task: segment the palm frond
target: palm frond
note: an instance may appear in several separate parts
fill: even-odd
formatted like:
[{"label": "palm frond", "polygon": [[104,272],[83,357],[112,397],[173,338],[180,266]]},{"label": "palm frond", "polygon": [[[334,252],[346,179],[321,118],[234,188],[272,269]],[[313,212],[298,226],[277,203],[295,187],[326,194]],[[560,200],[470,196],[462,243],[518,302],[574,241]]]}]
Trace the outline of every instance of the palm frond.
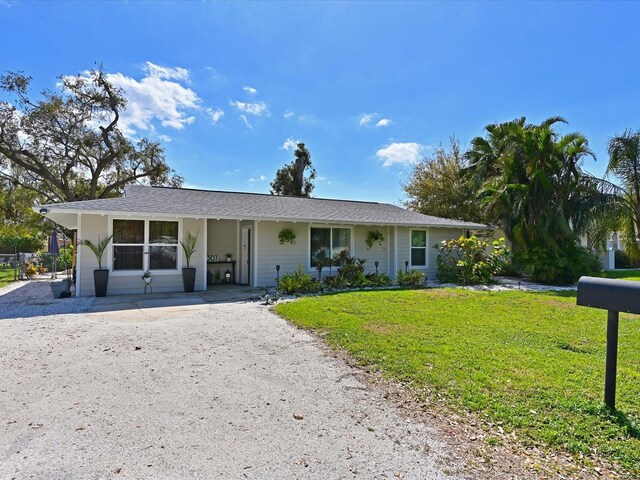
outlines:
[{"label": "palm frond", "polygon": [[187,232],[184,237],[184,240],[180,242],[183,249],[186,261],[187,268],[191,267],[190,266],[190,260],[192,256],[195,252],[197,247],[197,239],[199,234],[199,230],[194,236],[191,232]]},{"label": "palm frond", "polygon": [[82,245],[87,247],[93,252],[96,257],[98,265],[98,269],[102,271],[102,259],[105,251],[112,239],[114,235],[112,235],[103,238],[99,238],[97,242],[95,243],[87,239],[78,242]]}]

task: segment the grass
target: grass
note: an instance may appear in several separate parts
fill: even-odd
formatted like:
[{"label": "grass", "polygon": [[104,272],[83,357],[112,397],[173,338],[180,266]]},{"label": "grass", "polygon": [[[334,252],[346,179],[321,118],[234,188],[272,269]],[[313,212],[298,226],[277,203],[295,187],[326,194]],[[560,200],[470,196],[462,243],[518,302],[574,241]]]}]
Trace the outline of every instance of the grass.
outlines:
[{"label": "grass", "polygon": [[0,269],[0,287],[1,287],[5,286],[14,281],[14,270],[12,269],[7,270],[3,269]]},{"label": "grass", "polygon": [[514,432],[525,445],[534,445],[616,462],[631,475],[640,475],[640,326],[640,316],[621,315],[618,366],[617,414],[610,412],[602,403],[606,341],[606,312],[575,306],[575,292],[481,292],[456,289],[430,289],[415,291],[362,292],[306,298],[277,306],[277,312],[297,325],[322,332],[330,345],[346,350],[361,363],[412,386],[422,402],[442,400],[453,410],[474,412],[491,424],[499,422],[507,433]]},{"label": "grass", "polygon": [[622,270],[608,271],[604,272],[604,277],[608,278],[629,280],[634,281],[640,281],[640,269],[632,269],[628,270]]}]

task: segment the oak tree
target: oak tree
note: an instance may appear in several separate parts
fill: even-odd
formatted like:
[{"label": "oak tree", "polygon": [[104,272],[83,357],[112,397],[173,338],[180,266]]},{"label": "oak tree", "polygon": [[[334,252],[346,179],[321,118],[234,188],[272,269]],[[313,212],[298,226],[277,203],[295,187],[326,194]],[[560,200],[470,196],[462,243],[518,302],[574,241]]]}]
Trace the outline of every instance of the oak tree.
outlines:
[{"label": "oak tree", "polygon": [[20,72],[10,72],[0,76],[0,87],[7,95],[8,99],[0,100],[0,178],[12,184],[37,193],[45,202],[66,202],[119,196],[125,185],[132,183],[179,186],[183,179],[168,166],[161,144],[144,138],[135,141],[125,136],[118,125],[127,103],[124,92],[111,84],[102,69],[98,69],[74,76],[61,76],[55,89],[43,91],[39,99],[32,97],[29,91],[31,78]]}]

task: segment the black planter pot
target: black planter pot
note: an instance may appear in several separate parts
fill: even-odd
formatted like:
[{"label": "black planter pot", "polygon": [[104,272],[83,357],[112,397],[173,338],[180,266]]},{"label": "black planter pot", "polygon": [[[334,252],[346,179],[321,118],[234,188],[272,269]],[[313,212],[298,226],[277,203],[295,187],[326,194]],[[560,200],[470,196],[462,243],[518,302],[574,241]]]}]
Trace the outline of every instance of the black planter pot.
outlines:
[{"label": "black planter pot", "polygon": [[182,268],[182,274],[183,280],[184,292],[194,292],[195,280],[196,272],[196,268],[192,267]]},{"label": "black planter pot", "polygon": [[95,296],[98,297],[105,297],[107,293],[108,280],[109,276],[109,270],[104,269],[102,270],[94,270],[94,274]]}]

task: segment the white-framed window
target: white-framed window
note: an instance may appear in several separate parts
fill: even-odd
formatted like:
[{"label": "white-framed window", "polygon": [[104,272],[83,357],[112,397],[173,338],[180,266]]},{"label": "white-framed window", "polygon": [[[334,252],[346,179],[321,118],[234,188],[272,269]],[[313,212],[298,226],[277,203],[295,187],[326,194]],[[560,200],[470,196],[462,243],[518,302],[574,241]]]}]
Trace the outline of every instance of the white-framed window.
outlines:
[{"label": "white-framed window", "polygon": [[312,227],[310,229],[310,260],[309,264],[310,268],[315,268],[321,261],[325,266],[331,258],[345,250],[347,250],[352,256],[352,228],[348,227]]},{"label": "white-framed window", "polygon": [[120,219],[114,218],[111,222],[113,236],[111,254],[111,264],[113,272],[130,273],[148,270],[153,271],[176,271],[179,267],[180,260],[179,255],[178,243],[180,224],[177,220],[162,220]]},{"label": "white-framed window", "polygon": [[411,238],[411,267],[428,267],[428,254],[427,250],[428,236],[426,230],[411,230],[410,234]]},{"label": "white-framed window", "polygon": [[145,236],[146,232],[144,220],[114,219],[112,224],[113,228],[112,267],[113,271],[142,271],[144,267]]},{"label": "white-framed window", "polygon": [[149,245],[148,249],[149,255],[149,270],[175,270],[178,266],[178,237],[179,225],[177,221],[149,220]]}]

